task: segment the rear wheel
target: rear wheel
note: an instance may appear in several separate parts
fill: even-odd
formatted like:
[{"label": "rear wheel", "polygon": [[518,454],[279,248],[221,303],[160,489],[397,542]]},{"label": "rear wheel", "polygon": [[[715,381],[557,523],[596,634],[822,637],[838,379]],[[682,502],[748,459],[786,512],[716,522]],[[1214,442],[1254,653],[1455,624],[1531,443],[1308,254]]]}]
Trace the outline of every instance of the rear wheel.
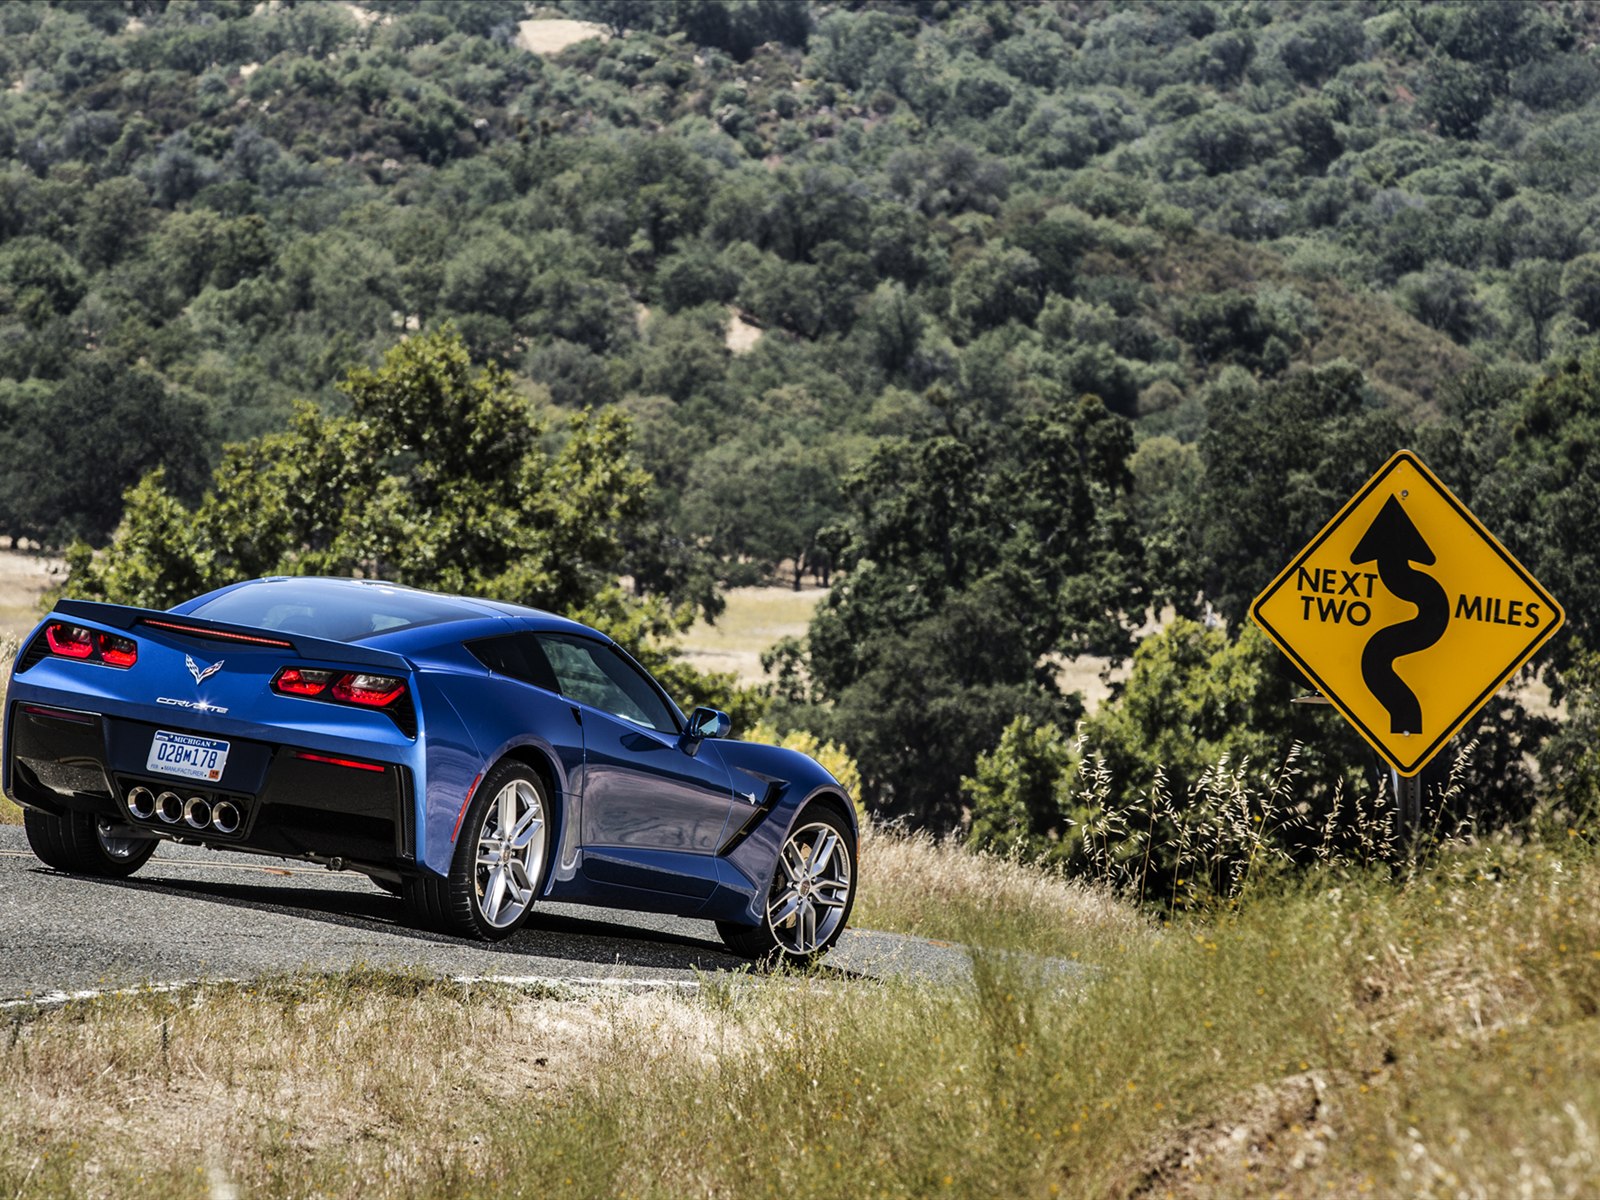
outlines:
[{"label": "rear wheel", "polygon": [[45,813],[30,808],[24,810],[24,825],[29,844],[36,856],[47,865],[61,871],[79,874],[115,877],[125,877],[137,871],[154,853],[158,839],[140,835],[125,824],[83,813],[69,812],[59,815]]},{"label": "rear wheel", "polygon": [[552,829],[547,792],[537,773],[521,762],[505,761],[488,774],[463,819],[449,875],[444,880],[431,876],[412,876],[403,884],[403,895],[410,910],[423,924],[465,937],[496,941],[509,936],[525,921],[543,887],[549,864]]},{"label": "rear wheel", "polygon": [[845,819],[827,807],[805,812],[787,838],[777,862],[759,926],[752,927],[719,922],[718,931],[726,945],[737,954],[774,963],[785,962],[802,965],[820,957],[838,940],[848,920],[855,894],[855,843]]}]

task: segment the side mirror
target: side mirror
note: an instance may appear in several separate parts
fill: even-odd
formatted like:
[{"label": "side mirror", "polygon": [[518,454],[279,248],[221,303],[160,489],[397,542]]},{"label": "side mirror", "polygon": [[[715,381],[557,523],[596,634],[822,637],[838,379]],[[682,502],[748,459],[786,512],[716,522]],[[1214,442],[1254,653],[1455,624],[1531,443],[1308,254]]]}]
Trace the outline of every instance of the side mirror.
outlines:
[{"label": "side mirror", "polygon": [[731,719],[726,713],[707,707],[697,707],[690,716],[687,732],[689,738],[696,741],[708,738],[725,738],[731,730]]}]

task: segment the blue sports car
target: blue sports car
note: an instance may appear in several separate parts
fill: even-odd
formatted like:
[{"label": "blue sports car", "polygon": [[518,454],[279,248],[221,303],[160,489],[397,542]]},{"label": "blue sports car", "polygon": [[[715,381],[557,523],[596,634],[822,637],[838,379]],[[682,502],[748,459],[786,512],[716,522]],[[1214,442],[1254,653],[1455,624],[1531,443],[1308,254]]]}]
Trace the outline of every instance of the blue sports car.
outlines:
[{"label": "blue sports car", "polygon": [[653,678],[606,636],[575,622],[525,607],[353,579],[271,578],[229,586],[163,611],[63,599],[30,636],[14,664],[5,713],[3,787],[24,809],[28,840],[40,859],[58,870],[123,877],[140,868],[164,838],[357,870],[400,897],[415,922],[456,935],[497,940],[517,930],[540,898],[711,919],[732,951],[752,958],[809,961],[835,943],[850,916],[857,873],[857,828],[852,804],[839,783],[813,759],[787,749],[729,740],[729,717],[704,707],[686,717]]}]

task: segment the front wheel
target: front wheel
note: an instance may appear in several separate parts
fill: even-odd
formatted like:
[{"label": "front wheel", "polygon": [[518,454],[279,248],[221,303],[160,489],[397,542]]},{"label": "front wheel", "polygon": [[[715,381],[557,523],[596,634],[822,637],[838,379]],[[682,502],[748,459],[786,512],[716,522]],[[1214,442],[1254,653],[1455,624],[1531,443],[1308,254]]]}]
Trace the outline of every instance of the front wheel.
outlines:
[{"label": "front wheel", "polygon": [[71,812],[55,815],[29,808],[24,810],[24,827],[30,846],[37,857],[47,865],[63,872],[108,877],[126,877],[138,870],[154,853],[158,839],[140,835],[127,825],[84,813]]},{"label": "front wheel", "polygon": [[545,786],[532,768],[513,760],[499,764],[484,780],[464,818],[448,877],[416,876],[405,879],[402,892],[409,909],[423,924],[462,936],[497,941],[511,935],[527,918],[545,881],[550,854],[551,834],[550,808]]},{"label": "front wheel", "polygon": [[719,922],[718,931],[726,945],[737,954],[774,963],[807,964],[824,953],[836,942],[846,926],[855,895],[855,841],[844,819],[830,809],[820,809],[803,815],[784,843],[764,906],[762,924],[752,927]]}]

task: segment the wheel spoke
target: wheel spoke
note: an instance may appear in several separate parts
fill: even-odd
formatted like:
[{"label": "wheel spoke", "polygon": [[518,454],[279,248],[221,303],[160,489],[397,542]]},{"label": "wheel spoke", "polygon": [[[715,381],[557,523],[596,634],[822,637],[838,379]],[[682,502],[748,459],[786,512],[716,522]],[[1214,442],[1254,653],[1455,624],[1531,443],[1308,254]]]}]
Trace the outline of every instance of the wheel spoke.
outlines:
[{"label": "wheel spoke", "polygon": [[509,861],[508,876],[508,886],[511,892],[512,903],[519,907],[525,906],[532,899],[533,885],[528,876],[525,864],[520,859],[513,859]]},{"label": "wheel spoke", "polygon": [[816,923],[816,909],[810,901],[804,901],[800,911],[797,934],[797,949],[803,952],[808,952],[817,946]]},{"label": "wheel spoke", "polygon": [[539,806],[532,798],[528,798],[527,806],[510,831],[510,836],[514,839],[529,826],[540,819],[541,815]]},{"label": "wheel spoke", "polygon": [[791,890],[769,905],[769,922],[774,927],[785,924],[792,918],[802,903],[801,898],[797,892]]},{"label": "wheel spoke", "polygon": [[497,836],[504,837],[515,827],[517,819],[517,791],[515,783],[503,788],[497,799],[497,827],[495,831]]},{"label": "wheel spoke", "polygon": [[536,809],[530,811],[519,824],[511,843],[513,849],[519,851],[525,851],[542,829],[543,823],[538,817]]},{"label": "wheel spoke", "polygon": [[805,872],[804,859],[800,857],[798,867],[790,859],[791,852],[798,855],[798,850],[791,842],[780,855],[779,862],[787,878],[788,882],[792,885],[798,884],[804,876]]},{"label": "wheel spoke", "polygon": [[486,884],[483,906],[484,915],[492,923],[497,922],[504,900],[507,887],[507,874],[503,866],[497,864],[492,871]]},{"label": "wheel spoke", "polygon": [[826,868],[839,843],[838,836],[830,830],[820,834],[809,862],[810,877],[817,880]]}]

